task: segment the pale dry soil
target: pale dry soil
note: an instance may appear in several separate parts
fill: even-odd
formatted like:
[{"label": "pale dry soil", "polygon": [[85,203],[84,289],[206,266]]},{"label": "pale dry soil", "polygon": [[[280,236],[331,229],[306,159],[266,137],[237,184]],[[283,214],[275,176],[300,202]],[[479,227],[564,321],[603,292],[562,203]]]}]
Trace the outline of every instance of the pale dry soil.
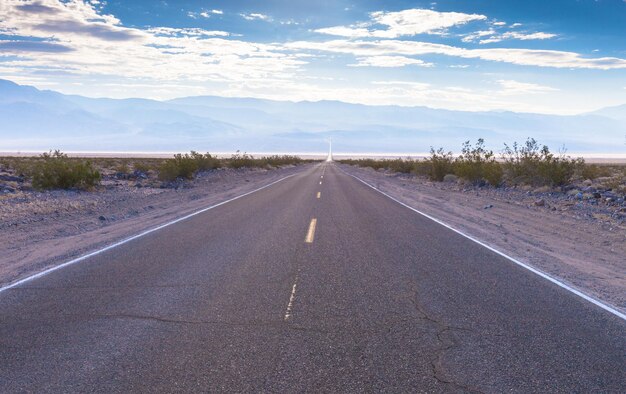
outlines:
[{"label": "pale dry soil", "polygon": [[419,177],[345,165],[340,165],[343,170],[360,178],[402,202],[443,222],[507,254],[544,272],[621,311],[626,313],[626,222],[608,216],[586,211],[567,201],[546,198],[546,206],[534,206],[537,196],[525,191],[502,192],[492,188],[470,189],[455,184],[435,183]]},{"label": "pale dry soil", "polygon": [[220,169],[200,174],[194,181],[186,182],[184,188],[135,187],[136,181],[106,180],[94,191],[54,191],[46,192],[20,191],[10,194],[0,195],[0,287],[14,282],[54,266],[186,215],[253,190],[301,170],[301,166],[276,169]]}]

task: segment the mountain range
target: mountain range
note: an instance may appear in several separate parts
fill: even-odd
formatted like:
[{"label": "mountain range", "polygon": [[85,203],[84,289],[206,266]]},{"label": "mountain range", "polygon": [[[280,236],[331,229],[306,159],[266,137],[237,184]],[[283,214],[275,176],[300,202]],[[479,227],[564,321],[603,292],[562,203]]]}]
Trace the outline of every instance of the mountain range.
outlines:
[{"label": "mountain range", "polygon": [[495,150],[501,149],[504,143],[522,142],[530,136],[556,150],[562,147],[575,153],[626,154],[626,105],[606,108],[590,113],[568,116],[497,111],[477,112],[436,109],[425,107],[371,106],[334,101],[302,102],[276,101],[251,98],[233,98],[210,96],[187,97],[169,100],[89,98],[19,85],[6,80],[0,80],[0,151],[41,151],[51,149],[70,151],[89,151],[168,152],[193,150],[215,152],[231,152],[237,150],[252,152],[322,152],[326,150],[328,138],[332,138],[335,151],[349,153],[414,153],[427,152],[431,146],[458,151],[463,141],[484,138],[488,146]]}]

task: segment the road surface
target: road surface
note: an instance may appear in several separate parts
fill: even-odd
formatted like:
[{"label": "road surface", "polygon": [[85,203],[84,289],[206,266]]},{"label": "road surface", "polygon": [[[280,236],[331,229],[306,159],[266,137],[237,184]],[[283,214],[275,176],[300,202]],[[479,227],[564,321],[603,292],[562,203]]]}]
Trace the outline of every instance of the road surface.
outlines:
[{"label": "road surface", "polygon": [[271,186],[0,293],[0,392],[357,392],[626,392],[626,322],[473,242],[395,202],[340,171],[335,163],[308,166],[296,175]]}]

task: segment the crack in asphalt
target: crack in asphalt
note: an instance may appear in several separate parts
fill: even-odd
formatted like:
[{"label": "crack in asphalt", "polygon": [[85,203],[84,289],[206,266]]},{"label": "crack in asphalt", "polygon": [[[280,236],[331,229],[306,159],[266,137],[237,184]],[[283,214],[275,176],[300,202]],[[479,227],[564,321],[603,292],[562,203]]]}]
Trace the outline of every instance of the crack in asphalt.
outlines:
[{"label": "crack in asphalt", "polygon": [[148,315],[132,314],[97,314],[93,315],[72,315],[75,317],[80,317],[102,319],[130,319],[154,321],[159,323],[193,325],[211,325],[237,327],[251,327],[255,328],[262,327],[268,327],[292,330],[303,332],[311,332],[328,334],[333,331],[329,331],[295,324],[286,324],[283,320],[269,321],[257,321],[241,322],[218,320],[197,320],[179,319]]},{"label": "crack in asphalt", "polygon": [[413,295],[410,299],[416,310],[424,320],[431,322],[437,326],[436,340],[440,344],[431,360],[432,375],[434,379],[443,384],[452,386],[465,391],[475,393],[484,393],[478,389],[445,377],[446,373],[443,363],[443,359],[446,353],[460,345],[460,341],[454,336],[454,331],[460,331],[473,332],[473,330],[468,328],[449,325],[426,311],[423,305],[418,302],[419,296],[415,284],[412,283],[410,287]]}]

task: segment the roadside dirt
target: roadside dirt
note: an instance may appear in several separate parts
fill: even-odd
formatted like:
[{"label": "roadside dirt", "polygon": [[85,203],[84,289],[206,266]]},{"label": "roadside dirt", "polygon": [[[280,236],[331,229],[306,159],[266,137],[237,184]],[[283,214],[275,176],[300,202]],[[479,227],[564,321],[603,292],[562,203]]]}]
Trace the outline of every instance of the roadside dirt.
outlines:
[{"label": "roadside dirt", "polygon": [[457,229],[590,295],[626,313],[626,224],[622,221],[593,211],[594,207],[581,208],[559,198],[551,198],[544,193],[540,194],[544,202],[537,206],[538,195],[530,191],[518,190],[501,191],[491,188],[466,188],[456,184],[434,183],[418,177],[344,165],[339,165],[347,172],[360,178],[410,206],[434,217]]},{"label": "roadside dirt", "polygon": [[200,174],[194,181],[180,184],[178,188],[138,187],[136,180],[122,180],[112,179],[104,180],[98,190],[89,192],[71,191],[53,191],[47,192],[21,191],[0,195],[0,286],[6,285],[76,257],[222,201],[241,195],[301,170],[301,166],[269,170],[259,169],[220,169]]}]

